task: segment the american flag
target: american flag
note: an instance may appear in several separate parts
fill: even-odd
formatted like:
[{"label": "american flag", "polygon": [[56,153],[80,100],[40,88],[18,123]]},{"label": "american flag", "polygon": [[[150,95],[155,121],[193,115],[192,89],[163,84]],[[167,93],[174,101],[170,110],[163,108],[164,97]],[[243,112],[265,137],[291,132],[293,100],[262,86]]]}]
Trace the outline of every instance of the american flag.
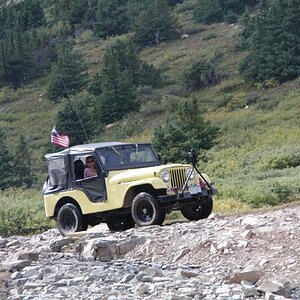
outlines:
[{"label": "american flag", "polygon": [[68,135],[59,134],[55,126],[54,126],[51,132],[51,143],[59,146],[64,148],[68,148],[69,146],[69,139]]}]

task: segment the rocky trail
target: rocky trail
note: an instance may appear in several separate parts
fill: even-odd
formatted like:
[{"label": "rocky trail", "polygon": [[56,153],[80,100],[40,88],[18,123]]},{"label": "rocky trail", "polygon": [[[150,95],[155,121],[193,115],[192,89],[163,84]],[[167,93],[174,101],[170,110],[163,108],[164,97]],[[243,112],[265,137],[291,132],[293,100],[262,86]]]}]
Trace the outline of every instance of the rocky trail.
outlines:
[{"label": "rocky trail", "polygon": [[167,225],[136,228],[123,232],[110,233],[104,224],[98,225],[84,233],[79,233],[70,237],[62,237],[55,229],[30,237],[18,237],[0,238],[0,299],[24,300],[29,299],[87,299],[91,300],[102,299],[114,300],[119,299],[162,299],[166,300],[185,299],[216,299],[220,300],[261,299],[273,300],[288,299],[300,299],[300,205],[265,212],[228,216],[212,215],[207,219],[194,222],[179,222]]}]

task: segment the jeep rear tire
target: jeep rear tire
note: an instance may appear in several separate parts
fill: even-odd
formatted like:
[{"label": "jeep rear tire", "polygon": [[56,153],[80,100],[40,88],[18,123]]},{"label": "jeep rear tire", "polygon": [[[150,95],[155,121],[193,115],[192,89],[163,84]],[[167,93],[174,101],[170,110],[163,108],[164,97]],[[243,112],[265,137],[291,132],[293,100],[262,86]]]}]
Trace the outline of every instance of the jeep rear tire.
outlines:
[{"label": "jeep rear tire", "polygon": [[68,235],[68,234],[80,231],[83,231],[87,229],[88,225],[85,221],[83,216],[78,207],[77,208],[74,204],[68,203],[67,203],[60,208],[58,212],[57,218],[58,228],[61,234],[64,236]]},{"label": "jeep rear tire", "polygon": [[131,211],[133,219],[138,226],[160,225],[164,222],[166,213],[164,208],[159,205],[154,197],[148,193],[144,192],[140,193],[133,199]]},{"label": "jeep rear tire", "polygon": [[207,218],[211,213],[213,208],[213,200],[211,196],[209,196],[202,204],[191,206],[187,206],[182,208],[181,211],[184,217],[187,219],[192,221],[193,220],[197,221],[198,220]]},{"label": "jeep rear tire", "polygon": [[108,228],[112,231],[124,231],[133,228],[135,225],[135,223],[130,214],[126,215],[122,215],[109,217],[107,220],[107,224]]}]

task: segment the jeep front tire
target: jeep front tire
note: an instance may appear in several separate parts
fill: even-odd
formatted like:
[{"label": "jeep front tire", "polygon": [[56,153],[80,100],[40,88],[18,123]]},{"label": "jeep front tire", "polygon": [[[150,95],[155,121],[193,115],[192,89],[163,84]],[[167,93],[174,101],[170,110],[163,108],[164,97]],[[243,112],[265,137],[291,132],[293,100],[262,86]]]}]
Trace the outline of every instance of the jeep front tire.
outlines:
[{"label": "jeep front tire", "polygon": [[135,223],[139,226],[160,225],[164,222],[166,213],[164,208],[159,205],[154,197],[148,193],[142,192],[137,195],[133,200],[131,209],[132,217]]},{"label": "jeep front tire", "polygon": [[74,204],[68,203],[67,203],[60,208],[58,212],[57,218],[58,228],[61,234],[64,236],[68,235],[68,234],[80,231],[83,231],[87,229],[88,225],[85,221],[83,216],[78,207],[77,208]]}]

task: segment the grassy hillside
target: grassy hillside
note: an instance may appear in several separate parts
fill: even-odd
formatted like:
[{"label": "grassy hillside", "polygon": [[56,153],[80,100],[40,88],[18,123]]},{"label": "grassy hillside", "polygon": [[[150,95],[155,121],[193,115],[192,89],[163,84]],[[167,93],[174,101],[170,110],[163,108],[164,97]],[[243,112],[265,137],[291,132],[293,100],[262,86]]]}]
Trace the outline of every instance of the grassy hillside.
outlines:
[{"label": "grassy hillside", "polygon": [[[299,199],[300,165],[300,125],[299,117],[300,111],[300,79],[268,89],[263,89],[246,85],[238,72],[238,64],[246,54],[237,50],[237,43],[242,29],[240,25],[217,24],[209,26],[195,24],[192,20],[192,13],[182,5],[178,9],[183,32],[190,33],[188,38],[160,44],[159,46],[145,49],[139,54],[142,59],[161,69],[166,85],[162,88],[154,90],[144,86],[139,92],[142,103],[140,111],[129,116],[101,135],[94,141],[113,140],[140,141],[151,141],[154,127],[173,113],[177,104],[185,98],[196,99],[206,119],[219,126],[221,134],[217,145],[209,151],[205,162],[199,162],[200,169],[207,172],[218,188],[219,194],[216,198],[216,211],[244,210],[254,207],[273,205]],[[40,176],[35,188],[40,189],[45,175],[45,167],[42,157],[45,145],[50,142],[50,133],[60,104],[55,104],[47,99],[45,95],[48,78],[47,77],[14,91],[6,88],[0,90],[0,126],[6,130],[9,146],[14,149],[20,133],[24,133],[32,150],[33,155],[32,164],[33,172]],[[219,70],[225,79],[215,87],[187,94],[181,89],[181,79],[183,71],[199,58],[218,60]],[[116,38],[103,41],[80,37],[76,42],[76,48],[82,51],[89,65],[90,77],[100,69],[104,48]],[[32,191],[33,199],[41,199],[36,191]],[[16,198],[22,198],[21,190]],[[30,198],[27,191],[26,199]]]}]

